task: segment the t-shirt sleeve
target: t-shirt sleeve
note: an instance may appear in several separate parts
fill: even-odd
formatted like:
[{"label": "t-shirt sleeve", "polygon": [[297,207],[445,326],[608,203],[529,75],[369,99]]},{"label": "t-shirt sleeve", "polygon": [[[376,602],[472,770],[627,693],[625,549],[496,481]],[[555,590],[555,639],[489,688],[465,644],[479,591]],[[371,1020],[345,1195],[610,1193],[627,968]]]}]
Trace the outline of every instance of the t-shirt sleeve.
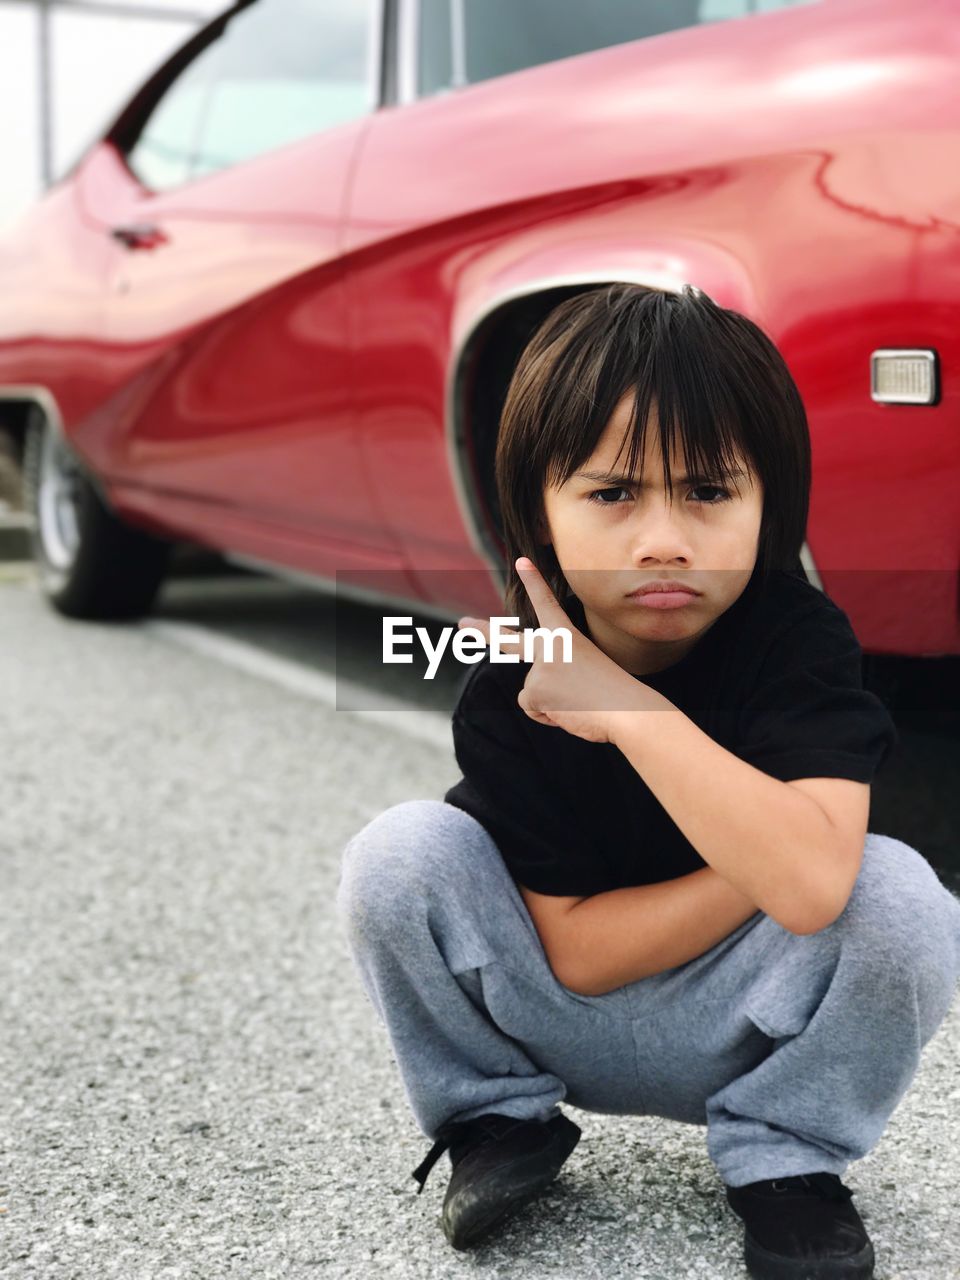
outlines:
[{"label": "t-shirt sleeve", "polygon": [[474,816],[491,835],[515,881],[532,891],[561,896],[585,896],[596,892],[597,869],[579,829],[577,817],[565,801],[562,783],[551,775],[535,749],[534,734],[521,723],[526,718],[535,732],[563,733],[560,728],[538,724],[525,715],[509,685],[486,665],[469,678],[452,716],[454,749],[463,777],[443,798]]},{"label": "t-shirt sleeve", "polygon": [[888,709],[876,694],[863,688],[861,648],[847,616],[831,602],[829,606],[817,608],[777,634],[763,662],[755,691],[745,700],[739,719],[739,745],[736,755],[782,782],[805,777],[840,777],[869,783],[898,743],[897,731]]}]

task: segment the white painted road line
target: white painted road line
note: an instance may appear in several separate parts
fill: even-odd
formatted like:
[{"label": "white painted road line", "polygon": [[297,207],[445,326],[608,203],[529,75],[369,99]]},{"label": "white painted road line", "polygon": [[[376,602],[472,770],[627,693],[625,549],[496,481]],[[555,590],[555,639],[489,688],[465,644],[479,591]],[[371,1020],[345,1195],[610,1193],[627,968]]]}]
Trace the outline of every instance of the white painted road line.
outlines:
[{"label": "white painted road line", "polygon": [[353,682],[313,671],[292,660],[267,653],[252,644],[219,634],[194,624],[149,618],[142,623],[144,630],[160,638],[324,704],[342,715],[352,715],[449,752],[452,748],[452,731],[450,717],[439,712],[421,710],[385,693],[376,694],[379,706],[375,708],[337,708],[337,689],[344,696],[357,701],[371,698],[370,690]]}]

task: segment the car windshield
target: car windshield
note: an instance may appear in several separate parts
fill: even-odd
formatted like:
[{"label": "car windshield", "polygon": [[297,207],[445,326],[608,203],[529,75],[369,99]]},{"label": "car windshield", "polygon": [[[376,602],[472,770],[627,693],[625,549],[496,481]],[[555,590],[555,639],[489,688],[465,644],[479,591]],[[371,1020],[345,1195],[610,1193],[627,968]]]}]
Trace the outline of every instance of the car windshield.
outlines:
[{"label": "car windshield", "polygon": [[420,93],[425,95],[583,53],[687,27],[813,3],[817,0],[588,0],[477,0],[421,0],[420,65]]}]

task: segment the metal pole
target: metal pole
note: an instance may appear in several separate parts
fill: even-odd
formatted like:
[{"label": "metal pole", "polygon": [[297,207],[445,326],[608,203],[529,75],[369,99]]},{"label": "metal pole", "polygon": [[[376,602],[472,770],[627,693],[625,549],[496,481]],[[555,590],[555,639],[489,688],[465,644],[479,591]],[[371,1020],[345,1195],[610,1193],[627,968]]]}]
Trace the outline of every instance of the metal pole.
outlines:
[{"label": "metal pole", "polygon": [[44,188],[48,187],[53,179],[53,141],[50,52],[50,0],[38,0],[37,16],[38,20],[38,80],[41,180]]},{"label": "metal pole", "polygon": [[467,85],[465,30],[465,11],[464,0],[451,0],[451,84],[455,88]]}]

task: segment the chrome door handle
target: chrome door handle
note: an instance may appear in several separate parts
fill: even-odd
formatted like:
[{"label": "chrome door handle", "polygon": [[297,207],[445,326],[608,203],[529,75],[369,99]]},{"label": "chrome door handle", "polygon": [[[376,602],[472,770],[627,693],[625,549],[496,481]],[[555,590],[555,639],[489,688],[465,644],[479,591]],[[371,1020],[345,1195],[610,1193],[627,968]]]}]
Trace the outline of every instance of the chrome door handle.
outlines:
[{"label": "chrome door handle", "polygon": [[162,245],[169,243],[168,237],[159,226],[151,224],[132,224],[112,228],[110,232],[111,237],[120,242],[130,249],[153,249]]}]

